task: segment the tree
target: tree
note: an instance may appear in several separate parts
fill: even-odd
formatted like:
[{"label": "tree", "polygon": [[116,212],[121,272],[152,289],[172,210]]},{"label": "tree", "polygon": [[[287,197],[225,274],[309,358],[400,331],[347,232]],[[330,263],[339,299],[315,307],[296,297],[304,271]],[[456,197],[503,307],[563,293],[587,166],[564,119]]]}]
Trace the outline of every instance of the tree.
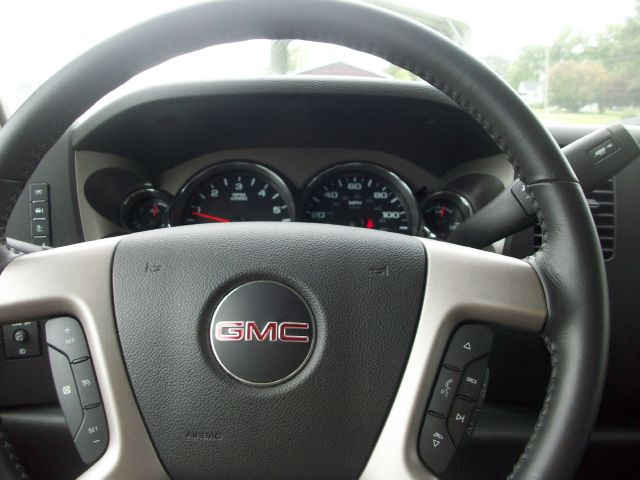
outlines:
[{"label": "tree", "polygon": [[507,81],[514,89],[518,89],[521,82],[526,81],[537,81],[541,73],[544,69],[545,50],[543,46],[535,45],[537,46],[525,46],[516,60],[511,66],[507,74]]},{"label": "tree", "polygon": [[624,74],[608,74],[598,93],[598,100],[599,110],[603,113],[607,108],[624,106],[633,104],[634,100],[628,77]]},{"label": "tree", "polygon": [[599,94],[608,77],[607,71],[601,63],[592,61],[584,61],[568,60],[554,65],[549,72],[550,94],[549,99],[550,103],[573,112],[579,111],[582,107],[599,101]]},{"label": "tree", "polygon": [[[541,45],[525,46],[516,60],[510,67],[506,76],[508,83],[516,90],[522,81],[538,81],[545,69],[545,46]],[[575,59],[580,60],[590,39],[581,34],[577,34],[573,32],[566,26],[554,41],[549,47],[549,61],[552,66],[560,62]]]}]

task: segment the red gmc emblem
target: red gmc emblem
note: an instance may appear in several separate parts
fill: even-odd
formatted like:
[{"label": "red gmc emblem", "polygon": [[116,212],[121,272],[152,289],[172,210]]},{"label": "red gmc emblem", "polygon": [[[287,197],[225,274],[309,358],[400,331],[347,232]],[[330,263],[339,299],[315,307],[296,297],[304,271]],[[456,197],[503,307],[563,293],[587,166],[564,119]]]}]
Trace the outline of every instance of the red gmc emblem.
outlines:
[{"label": "red gmc emblem", "polygon": [[293,334],[297,331],[309,330],[311,326],[307,323],[297,322],[279,322],[271,321],[266,323],[262,329],[253,321],[222,321],[215,324],[215,339],[219,341],[228,342],[239,342],[243,341],[248,342],[257,341],[262,342],[267,341],[272,342],[301,343],[309,343],[310,339],[308,335]]}]

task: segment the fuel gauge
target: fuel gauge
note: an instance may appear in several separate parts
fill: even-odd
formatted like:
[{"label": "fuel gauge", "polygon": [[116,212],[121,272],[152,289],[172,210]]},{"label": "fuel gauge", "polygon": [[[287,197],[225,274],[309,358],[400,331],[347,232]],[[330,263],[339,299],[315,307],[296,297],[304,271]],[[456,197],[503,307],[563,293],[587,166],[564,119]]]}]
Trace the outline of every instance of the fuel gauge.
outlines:
[{"label": "fuel gauge", "polygon": [[135,192],[127,197],[123,202],[121,206],[121,213],[120,217],[122,226],[134,232],[138,232],[148,230],[167,227],[169,223],[169,212],[171,205],[171,197],[167,194],[158,190],[152,189],[143,189]]},{"label": "fuel gauge", "polygon": [[453,192],[442,191],[429,196],[426,200],[422,208],[424,221],[424,232],[426,237],[434,239],[444,240],[465,220],[473,213],[471,206],[467,200],[460,195]]}]

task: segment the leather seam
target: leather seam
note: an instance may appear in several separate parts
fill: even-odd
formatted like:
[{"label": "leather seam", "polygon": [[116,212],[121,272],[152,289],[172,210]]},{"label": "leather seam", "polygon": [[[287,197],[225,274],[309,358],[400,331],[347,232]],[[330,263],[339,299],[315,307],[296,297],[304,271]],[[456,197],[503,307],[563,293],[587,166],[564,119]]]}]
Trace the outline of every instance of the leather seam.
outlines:
[{"label": "leather seam", "polygon": [[548,335],[542,334],[541,336],[550,354],[551,360],[551,370],[550,379],[543,405],[531,436],[513,469],[506,480],[513,480],[524,463],[527,459],[529,453],[535,446],[539,432],[546,420],[549,405],[553,396],[558,369],[559,357],[558,359],[557,348],[553,341]]},{"label": "leather seam", "polygon": [[8,437],[4,431],[0,428],[0,439],[1,447],[6,456],[15,469],[15,472],[20,480],[30,480],[30,477],[27,473],[25,468],[20,461],[14,450],[12,445],[10,442]]}]

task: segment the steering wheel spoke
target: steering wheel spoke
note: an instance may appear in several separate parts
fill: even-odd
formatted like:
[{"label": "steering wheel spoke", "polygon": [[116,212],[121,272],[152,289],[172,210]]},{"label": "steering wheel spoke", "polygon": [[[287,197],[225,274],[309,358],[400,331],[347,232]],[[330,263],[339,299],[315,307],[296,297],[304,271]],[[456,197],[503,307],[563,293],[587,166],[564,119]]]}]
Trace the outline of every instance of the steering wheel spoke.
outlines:
[{"label": "steering wheel spoke", "polygon": [[62,315],[71,315],[79,321],[84,331],[95,370],[107,419],[109,431],[109,443],[105,454],[84,474],[82,478],[166,478],[166,474],[158,460],[137,408],[122,359],[113,311],[113,301],[111,283],[111,271],[114,252],[119,239],[113,238],[23,255],[13,260],[0,275],[0,324],[4,324],[52,318]]},{"label": "steering wheel spoke", "polygon": [[397,395],[372,455],[363,474],[363,478],[435,478],[425,468],[418,454],[419,436],[432,387],[437,379],[449,340],[459,326],[469,322],[482,322],[534,333],[542,331],[547,315],[545,295],[537,273],[527,262],[493,253],[431,240],[423,239],[427,257],[427,278],[420,317],[414,342]]}]

